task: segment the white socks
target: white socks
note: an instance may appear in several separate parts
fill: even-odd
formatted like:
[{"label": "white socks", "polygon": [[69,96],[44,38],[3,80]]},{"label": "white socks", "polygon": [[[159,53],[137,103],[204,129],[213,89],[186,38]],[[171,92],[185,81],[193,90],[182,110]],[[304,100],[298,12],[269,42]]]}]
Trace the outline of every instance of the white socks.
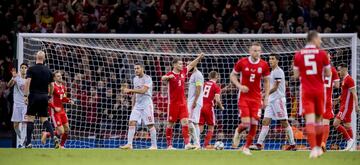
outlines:
[{"label": "white socks", "polygon": [[151,144],[151,146],[156,147],[157,146],[157,142],[156,131],[155,127],[152,127],[150,130]]},{"label": "white socks", "polygon": [[196,135],[197,139],[195,143],[195,145],[196,145],[200,146],[200,133],[201,135],[200,130],[199,124],[196,124],[195,127]]},{"label": "white socks", "polygon": [[189,128],[190,138],[191,136],[190,142],[191,140],[192,139],[195,145],[200,145],[200,129],[198,125],[199,124],[195,124],[191,122],[189,124]]},{"label": "white socks", "polygon": [[135,134],[135,128],[137,127],[133,126],[129,126],[127,138],[128,138],[128,144],[131,144],[132,146],[134,136]]},{"label": "white socks", "polygon": [[267,136],[267,135],[269,131],[269,126],[262,126],[261,131],[258,138],[257,143],[258,144],[263,144],[264,141],[266,136]]},{"label": "white socks", "polygon": [[295,145],[294,136],[293,131],[290,125],[289,124],[287,128],[285,128],[285,130],[288,136],[290,145]]}]

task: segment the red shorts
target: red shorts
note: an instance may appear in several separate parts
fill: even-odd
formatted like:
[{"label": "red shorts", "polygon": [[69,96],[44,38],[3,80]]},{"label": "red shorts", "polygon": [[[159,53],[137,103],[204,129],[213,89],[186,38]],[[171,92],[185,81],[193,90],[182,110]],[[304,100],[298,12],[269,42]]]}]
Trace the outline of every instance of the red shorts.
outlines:
[{"label": "red shorts", "polygon": [[333,119],[334,118],[334,114],[332,108],[332,104],[328,102],[327,101],[326,106],[325,113],[323,114],[323,118],[329,120]]},{"label": "red shorts", "polygon": [[214,126],[216,124],[215,119],[215,115],[213,106],[211,104],[209,105],[203,105],[202,109],[201,109],[199,125],[203,125],[206,124],[212,126]]},{"label": "red shorts", "polygon": [[188,118],[189,116],[187,108],[187,105],[185,104],[169,104],[168,111],[168,122],[173,122],[173,123],[177,122],[178,119],[181,120],[185,118]]},{"label": "red shorts", "polygon": [[350,123],[351,121],[351,115],[353,110],[353,106],[350,106],[350,104],[347,108],[344,106],[340,106],[340,110],[336,116],[336,118],[337,118],[344,122],[345,123]]},{"label": "red shorts", "polygon": [[50,116],[55,128],[58,127],[59,127],[67,123],[68,123],[68,118],[64,109],[63,108],[60,112],[56,112],[53,110],[49,110],[52,112],[49,112]]},{"label": "red shorts", "polygon": [[253,119],[259,120],[261,116],[261,100],[257,100],[244,98],[240,98],[239,101],[238,105],[239,111],[239,115],[241,118],[246,117],[255,118]]},{"label": "red shorts", "polygon": [[324,96],[324,92],[306,92],[308,93],[303,92],[301,95],[301,104],[302,108],[300,110],[301,113],[299,114],[305,115],[314,113],[317,115],[323,115],[325,110],[324,109],[324,103],[325,99]]}]

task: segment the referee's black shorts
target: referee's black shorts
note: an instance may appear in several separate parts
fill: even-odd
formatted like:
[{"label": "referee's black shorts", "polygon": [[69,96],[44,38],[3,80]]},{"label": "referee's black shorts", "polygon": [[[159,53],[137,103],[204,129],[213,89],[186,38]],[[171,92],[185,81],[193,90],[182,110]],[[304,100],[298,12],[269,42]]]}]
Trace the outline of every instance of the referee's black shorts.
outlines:
[{"label": "referee's black shorts", "polygon": [[26,115],[42,117],[48,117],[48,94],[41,94],[35,93],[31,94],[31,92],[28,97],[28,109]]}]

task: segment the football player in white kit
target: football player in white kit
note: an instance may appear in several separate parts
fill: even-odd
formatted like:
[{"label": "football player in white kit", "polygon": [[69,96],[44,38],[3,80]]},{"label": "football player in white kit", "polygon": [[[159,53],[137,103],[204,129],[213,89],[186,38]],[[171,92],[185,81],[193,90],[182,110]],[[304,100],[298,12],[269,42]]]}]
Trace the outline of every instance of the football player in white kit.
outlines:
[{"label": "football player in white kit", "polygon": [[195,67],[193,69],[189,71],[189,74],[191,74],[189,81],[189,85],[187,103],[189,115],[189,122],[190,120],[189,127],[189,131],[191,138],[192,139],[194,143],[195,149],[200,149],[200,129],[199,125],[200,117],[200,113],[202,108],[203,102],[203,90],[204,78],[202,73]]},{"label": "football player in white kit", "polygon": [[287,134],[289,141],[289,146],[284,150],[296,150],[293,132],[291,127],[288,121],[288,117],[286,105],[286,98],[285,76],[284,72],[278,65],[280,59],[279,55],[275,54],[270,54],[269,59],[270,66],[272,70],[270,76],[270,87],[271,87],[268,105],[265,110],[264,118],[262,121],[262,126],[256,145],[251,146],[250,149],[259,150],[263,149],[263,143],[269,131],[271,120],[279,120],[282,126],[285,130]]},{"label": "football player in white kit", "polygon": [[17,137],[17,148],[22,148],[22,146],[25,140],[26,136],[26,121],[25,117],[27,110],[27,106],[25,103],[24,96],[24,92],[23,94],[26,79],[25,79],[28,66],[25,62],[20,65],[20,73],[18,74],[15,69],[15,67],[12,71],[12,79],[8,82],[7,86],[9,87],[13,87],[14,85],[13,100],[14,98],[13,111],[11,120],[13,123],[14,129],[16,133]]},{"label": "football player in white kit", "polygon": [[152,98],[152,93],[153,83],[151,77],[145,74],[143,65],[137,62],[134,66],[136,77],[133,79],[134,89],[129,89],[126,87],[121,90],[125,93],[133,93],[132,110],[129,121],[129,126],[127,138],[128,140],[127,144],[123,146],[120,146],[120,149],[132,149],[133,147],[132,142],[133,144],[133,139],[135,134],[137,122],[142,120],[148,128],[150,132],[151,141],[151,145],[150,150],[156,150],[157,148],[156,130],[154,124],[154,109]]}]

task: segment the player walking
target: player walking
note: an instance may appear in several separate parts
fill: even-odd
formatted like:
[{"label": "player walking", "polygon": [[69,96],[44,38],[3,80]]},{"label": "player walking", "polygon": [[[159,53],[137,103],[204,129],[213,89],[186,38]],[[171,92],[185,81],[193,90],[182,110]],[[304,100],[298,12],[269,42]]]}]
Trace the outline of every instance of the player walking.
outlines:
[{"label": "player walking", "polygon": [[[256,134],[258,123],[259,117],[259,111],[261,108],[261,99],[262,101],[260,85],[262,77],[264,81],[264,89],[265,93],[264,97],[263,106],[264,108],[268,104],[269,90],[269,76],[270,74],[269,67],[266,61],[265,61],[260,58],[261,52],[261,45],[256,42],[251,44],[249,50],[250,56],[239,59],[235,65],[230,77],[231,82],[240,90],[239,93],[238,103],[239,111],[239,115],[241,119],[241,124],[236,128],[233,139],[233,148],[237,148],[239,144],[240,140],[240,133],[249,128],[249,132],[246,138],[246,143],[242,148],[242,152],[246,155],[251,155],[249,147],[252,143],[253,139]],[[237,74],[241,74],[239,82]]]},{"label": "player walking", "polygon": [[26,148],[32,148],[31,139],[32,141],[32,135],[34,128],[34,121],[36,116],[40,116],[40,121],[43,125],[47,132],[50,132],[50,137],[54,140],[55,148],[59,148],[59,140],[54,134],[54,129],[48,120],[48,110],[47,112],[49,97],[52,97],[53,87],[50,85],[53,80],[52,72],[44,65],[45,56],[45,52],[39,50],[36,55],[36,64],[28,69],[26,75],[26,80],[24,94],[25,103],[29,106],[26,114],[27,120],[27,133],[25,145]]},{"label": "player walking", "polygon": [[279,55],[275,54],[270,54],[269,59],[269,63],[272,70],[270,74],[270,85],[271,87],[269,99],[269,104],[265,110],[264,118],[262,121],[262,126],[257,142],[258,143],[251,148],[257,150],[262,150],[264,140],[268,133],[270,128],[269,127],[272,119],[279,120],[282,126],[285,130],[289,139],[289,146],[284,150],[296,150],[295,145],[294,137],[292,129],[288,121],[288,117],[286,105],[286,100],[285,76],[284,72],[278,65],[280,59]]},{"label": "player walking", "polygon": [[[324,82],[325,80],[326,96],[326,102],[325,111],[323,115],[323,137],[321,146],[323,151],[325,152],[326,150],[326,146],[327,140],[329,136],[330,128],[330,120],[334,118],[333,105],[332,106],[333,94],[333,87],[335,88],[339,88],[339,82],[340,80],[337,72],[335,67],[333,65],[331,68],[331,76],[329,77],[325,77]],[[328,58],[330,61],[330,54],[328,54]]]},{"label": "player walking", "polygon": [[316,158],[322,155],[324,153],[320,147],[322,142],[323,129],[322,124],[322,116],[325,110],[325,91],[323,77],[327,77],[331,76],[331,66],[326,51],[320,49],[321,43],[322,43],[321,38],[316,31],[310,31],[307,35],[307,44],[304,49],[302,49],[295,54],[294,61],[294,77],[300,79],[300,110],[301,114],[305,116],[306,123],[307,139],[309,143],[311,149],[310,158]]},{"label": "player walking", "polygon": [[342,79],[340,103],[340,109],[335,119],[333,124],[336,129],[340,132],[342,133],[344,139],[347,140],[347,145],[344,151],[348,151],[352,149],[354,145],[356,145],[354,140],[353,139],[353,134],[351,124],[351,115],[354,108],[356,108],[356,111],[359,111],[358,100],[355,83],[353,79],[348,73],[348,67],[345,63],[341,63],[338,68],[340,75]]}]

